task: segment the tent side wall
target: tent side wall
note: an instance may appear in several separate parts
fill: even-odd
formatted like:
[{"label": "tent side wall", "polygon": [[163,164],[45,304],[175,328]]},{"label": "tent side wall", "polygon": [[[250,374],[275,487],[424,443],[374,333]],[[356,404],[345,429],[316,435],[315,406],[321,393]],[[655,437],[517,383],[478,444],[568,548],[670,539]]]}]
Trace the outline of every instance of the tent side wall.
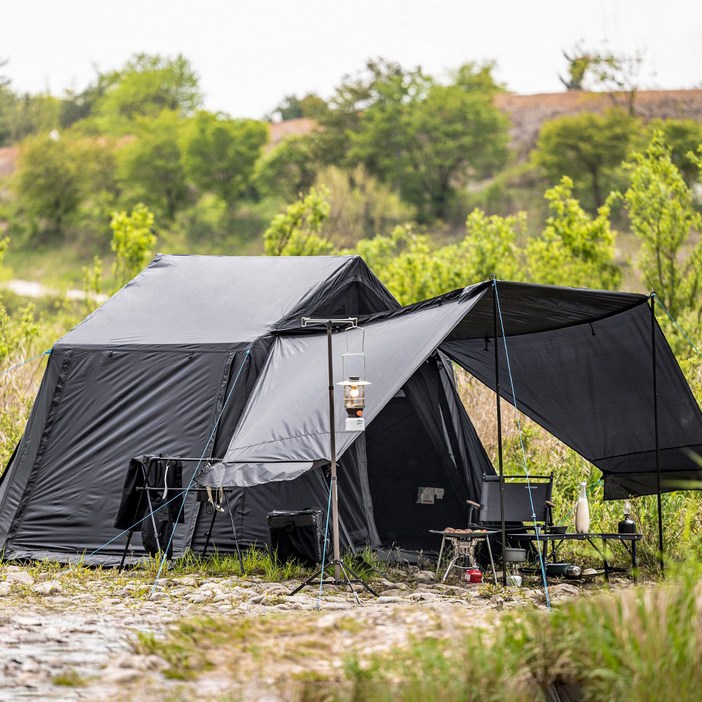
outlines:
[{"label": "tent side wall", "polygon": [[[115,538],[119,534],[112,525],[119,503],[129,457],[146,453],[185,456],[208,454],[212,451],[211,432],[223,403],[227,382],[246,357],[244,346],[238,348],[129,348],[109,349],[81,348],[56,350],[57,362],[61,359],[61,370],[54,382],[55,370],[49,373],[27,434],[29,444],[40,442],[37,451],[19,451],[8,478],[7,495],[13,497],[13,505],[7,499],[2,514],[8,522],[4,545],[6,557],[34,557],[40,553],[73,555],[100,550],[96,563],[120,555],[127,537]],[[187,482],[194,469],[194,464],[183,473]],[[137,554],[141,544],[135,543]],[[49,412],[41,411],[48,404]]]},{"label": "tent side wall", "polygon": [[35,463],[45,431],[51,426],[49,420],[64,383],[70,356],[67,351],[54,351],[50,355],[42,381],[24,433],[10,462],[3,473],[0,485],[0,545],[4,544],[14,519],[19,503],[26,490],[32,467]]}]

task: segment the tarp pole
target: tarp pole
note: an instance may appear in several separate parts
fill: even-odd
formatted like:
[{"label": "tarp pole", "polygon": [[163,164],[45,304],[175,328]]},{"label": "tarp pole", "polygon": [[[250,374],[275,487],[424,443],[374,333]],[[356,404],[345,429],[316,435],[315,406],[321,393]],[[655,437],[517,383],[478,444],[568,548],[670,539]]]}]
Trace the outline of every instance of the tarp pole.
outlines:
[{"label": "tarp pole", "polygon": [[337,476],[337,469],[335,435],[334,389],[333,370],[332,320],[328,320],[326,324],[327,330],[328,364],[328,377],[330,432],[331,489],[332,493],[332,528],[333,546],[334,576],[337,581],[341,580],[338,501]]},{"label": "tarp pole", "polygon": [[649,298],[651,317],[652,373],[655,450],[656,478],[657,497],[659,564],[661,573],[664,573],[663,548],[664,550],[662,515],[661,476],[660,473],[660,451],[659,428],[657,373],[656,344],[655,294],[656,292],[652,292]]},{"label": "tarp pole", "polygon": [[500,389],[499,358],[498,327],[497,292],[496,288],[497,284],[496,278],[493,282],[493,307],[494,329],[495,359],[495,378],[496,400],[497,434],[498,467],[500,487],[500,511],[501,533],[502,581],[503,586],[507,586],[506,555],[506,530],[504,506],[504,476],[503,467],[502,434],[501,402]]}]

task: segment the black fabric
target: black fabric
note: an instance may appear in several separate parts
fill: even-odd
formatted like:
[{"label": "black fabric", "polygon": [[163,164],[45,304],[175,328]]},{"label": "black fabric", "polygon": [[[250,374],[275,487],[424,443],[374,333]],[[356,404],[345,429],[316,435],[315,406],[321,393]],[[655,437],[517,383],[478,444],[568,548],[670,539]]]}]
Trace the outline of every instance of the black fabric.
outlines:
[{"label": "black fabric", "polygon": [[[148,503],[150,498],[153,512],[163,512],[170,523],[184,523],[185,517],[182,499],[176,499],[183,486],[182,478],[183,468],[182,462],[176,459],[144,455],[130,459],[124,482],[120,504],[113,523],[114,527],[121,530],[129,529],[140,530],[145,526],[144,517],[148,515]],[[148,488],[158,488],[158,490],[150,490],[148,500],[144,491]],[[167,507],[161,508],[167,502]]]},{"label": "black fabric", "polygon": [[[498,281],[499,300],[507,335],[535,334],[600,320],[646,304],[647,297],[639,294]],[[482,282],[437,297],[400,308],[377,312],[360,320],[360,324],[399,317],[419,311],[425,311],[461,300],[476,299],[475,303],[463,318],[445,338],[449,341],[493,338],[494,332],[494,299],[492,282]]]},{"label": "black fabric", "polygon": [[270,545],[272,551],[279,562],[284,563],[295,560],[303,564],[313,566],[321,562],[324,548],[324,531],[322,510],[314,508],[292,511],[275,511],[268,513],[267,517]]},{"label": "black fabric", "polygon": [[[118,509],[125,477],[125,467],[131,457],[145,453],[154,455],[197,456],[204,450],[215,420],[225,372],[230,362],[230,353],[186,352],[175,350],[144,351],[75,349],[57,386],[49,416],[42,428],[41,450],[35,454],[29,477],[17,512],[1,515],[12,523],[5,545],[6,552],[54,549],[57,553],[90,552],[103,546],[99,554],[120,557],[126,537],[112,541],[116,535],[112,522]],[[189,480],[195,466],[190,464],[184,479]],[[179,539],[175,547],[180,551],[185,544]]]},{"label": "black fabric", "polygon": [[[442,529],[447,526],[465,526],[468,521],[468,510],[461,493],[457,494],[447,474],[442,458],[407,398],[402,396],[391,399],[366,432],[369,480],[377,529],[381,542],[388,547],[401,546],[408,549],[435,549],[437,539],[428,533],[428,529]],[[443,496],[430,504],[418,502],[420,488],[437,488],[444,491]]]},{"label": "black fabric", "polygon": [[[552,477],[545,481],[534,475],[529,481],[524,478],[504,480],[503,500],[505,519],[509,522],[535,522],[548,523],[550,514],[550,508],[546,503],[551,501],[553,484]],[[483,482],[480,500],[480,524],[501,522],[501,512],[500,481],[498,476],[486,476]]]},{"label": "black fabric", "polygon": [[[510,364],[508,369],[502,338],[499,342],[501,396],[513,403],[509,370],[513,380],[518,408],[603,471],[606,499],[656,492],[650,476],[656,471],[650,310],[645,303],[600,320],[539,333],[512,336],[510,327],[505,323]],[[677,489],[665,477],[679,478],[682,470],[694,478],[701,472],[690,452],[702,454],[702,415],[662,332],[655,326],[658,385],[660,464],[664,479],[663,490]],[[495,390],[494,343],[492,339],[474,340],[465,339],[445,342],[441,348],[450,358]]]}]

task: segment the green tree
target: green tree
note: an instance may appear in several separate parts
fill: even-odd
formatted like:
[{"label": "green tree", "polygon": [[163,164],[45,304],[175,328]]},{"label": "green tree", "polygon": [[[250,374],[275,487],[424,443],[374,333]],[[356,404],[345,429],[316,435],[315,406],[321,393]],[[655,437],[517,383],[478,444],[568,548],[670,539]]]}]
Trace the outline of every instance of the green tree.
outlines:
[{"label": "green tree", "polygon": [[[113,233],[111,247],[115,255],[115,261],[113,269],[116,287],[121,287],[138,274],[153,256],[153,252],[157,239],[154,233],[155,217],[144,204],[138,203],[129,214],[125,211],[114,212],[110,224]],[[96,263],[93,270],[99,270]]]},{"label": "green tree", "polygon": [[466,223],[466,237],[459,242],[437,247],[428,236],[416,232],[412,225],[401,225],[394,228],[390,235],[380,235],[360,241],[355,248],[397,299],[403,304],[408,304],[466,286],[494,275],[504,279],[518,279],[521,268],[518,241],[526,233],[526,218],[524,214],[509,217],[487,216],[479,209],[468,215]]},{"label": "green tree", "polygon": [[616,186],[618,169],[627,155],[634,136],[639,128],[637,121],[621,110],[611,110],[603,114],[586,113],[558,118],[545,123],[541,130],[533,157],[534,162],[540,167],[549,180],[556,181],[565,175],[571,178],[578,192],[588,193],[591,206],[595,210],[603,205],[608,192]]},{"label": "green tree", "polygon": [[641,242],[638,262],[647,286],[654,290],[674,317],[693,312],[698,325],[702,314],[699,297],[702,283],[702,242],[696,239],[702,227],[702,216],[696,211],[692,192],[673,162],[670,149],[665,143],[662,132],[657,131],[644,151],[635,153],[627,165],[631,173],[630,186],[623,197],[633,231]]},{"label": "green tree", "polygon": [[435,86],[430,87],[427,97],[408,115],[409,132],[401,172],[389,175],[388,181],[400,189],[404,199],[417,205],[423,218],[445,217],[449,200],[457,188],[465,186],[469,181],[486,177],[505,164],[507,156],[507,120],[494,106],[490,93],[465,91],[461,86]]},{"label": "green tree", "polygon": [[391,187],[380,182],[368,173],[364,166],[360,165],[349,171],[342,170],[332,166],[321,169],[315,181],[316,190],[328,191],[330,211],[323,230],[337,246],[351,246],[360,239],[388,230],[401,223],[412,220],[415,214],[414,208],[403,202],[399,196]]},{"label": "green tree", "polygon": [[296,95],[288,95],[275,107],[267,117],[270,120],[278,119],[282,121],[304,118],[306,117],[315,119],[326,112],[326,102],[315,93],[307,93],[301,98]]},{"label": "green tree", "polygon": [[529,241],[526,247],[526,267],[530,279],[538,283],[609,289],[618,289],[621,277],[620,271],[614,260],[616,235],[610,225],[610,206],[606,204],[600,207],[594,219],[584,211],[577,200],[572,196],[573,182],[567,177],[563,177],[560,184],[546,191],[545,197],[548,202],[550,213],[544,230],[540,236]]},{"label": "green tree", "polygon": [[192,119],[186,131],[183,159],[186,174],[200,190],[216,194],[222,198],[231,208],[251,184],[256,162],[268,137],[267,126],[262,122],[251,120],[237,120],[229,119],[207,112],[201,111]]},{"label": "green tree", "polygon": [[[398,63],[379,59],[368,61],[364,70],[354,77],[345,76],[327,104],[327,108],[318,118],[321,128],[315,132],[313,141],[316,158],[321,164],[347,167],[358,162],[355,156],[350,156],[354,138],[361,130],[361,124],[370,108],[377,105],[375,121],[383,110],[394,110],[430,80],[420,69],[406,70]],[[364,162],[371,172],[375,172],[374,164]],[[387,128],[386,135],[394,139],[395,134]]]},{"label": "green tree", "polygon": [[175,112],[180,116],[190,116],[202,104],[202,96],[197,75],[187,59],[181,55],[171,58],[141,53],[134,56],[121,69],[100,75],[98,79],[101,95],[96,99],[93,111],[101,132],[130,132],[132,122],[140,117],[156,118],[163,111]]},{"label": "green tree", "polygon": [[688,154],[696,152],[702,143],[702,122],[690,119],[663,119],[661,120],[653,120],[648,126],[646,137],[646,142],[642,147],[649,143],[656,131],[661,131],[664,141],[670,149],[671,159],[684,178],[686,183],[690,185],[699,177],[698,167]]},{"label": "green tree", "polygon": [[288,255],[292,256],[321,255],[332,253],[333,245],[322,236],[322,228],[329,214],[328,192],[312,188],[306,196],[300,195],[297,201],[286,207],[285,211],[275,216],[264,235],[264,249],[266,254],[275,256]]},{"label": "green tree", "polygon": [[277,195],[286,199],[290,199],[309,189],[314,183],[319,169],[313,144],[313,139],[309,136],[291,136],[284,139],[272,149],[260,157],[256,164],[254,175],[254,181],[257,191],[264,195]]},{"label": "green tree", "polygon": [[179,208],[184,204],[188,191],[185,171],[182,161],[180,144],[182,140],[181,134],[184,123],[176,112],[164,111],[154,118],[142,118],[136,121],[136,139],[122,148],[118,153],[119,166],[121,183],[125,193],[134,201],[142,201],[166,219],[172,221]]},{"label": "green tree", "polygon": [[4,102],[7,110],[0,118],[0,129],[6,133],[5,142],[10,143],[19,142],[27,136],[38,134],[47,134],[60,126],[61,100],[47,93],[17,95],[6,92]]},{"label": "green tree", "polygon": [[457,187],[462,187],[472,178],[484,177],[506,162],[507,150],[507,120],[492,103],[497,86],[494,82],[488,82],[485,71],[479,67],[469,66],[458,72],[460,82],[446,86],[437,84],[419,71],[407,73],[399,69],[374,85],[374,101],[364,110],[356,131],[352,136],[349,156],[353,161],[365,163],[369,171],[397,189],[405,200],[417,206],[420,218],[425,221],[445,216],[450,198]]},{"label": "green tree", "polygon": [[21,146],[14,186],[19,210],[29,219],[30,229],[33,233],[46,232],[62,235],[67,224],[77,212],[80,203],[83,184],[83,175],[80,162],[75,157],[74,144],[63,138],[44,136],[34,136],[26,139]]}]

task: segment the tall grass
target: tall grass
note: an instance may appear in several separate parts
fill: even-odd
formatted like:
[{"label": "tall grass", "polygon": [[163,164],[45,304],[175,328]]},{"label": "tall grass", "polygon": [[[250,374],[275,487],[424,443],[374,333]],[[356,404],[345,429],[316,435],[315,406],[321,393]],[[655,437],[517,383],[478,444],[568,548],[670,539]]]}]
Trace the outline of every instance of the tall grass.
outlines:
[{"label": "tall grass", "polygon": [[674,582],[569,603],[549,613],[531,611],[505,615],[494,629],[479,629],[459,643],[435,639],[417,640],[401,650],[365,658],[353,655],[346,661],[344,686],[316,683],[306,685],[299,699],[309,702],[332,700],[339,702],[431,701],[452,702],[531,702],[557,698],[547,696],[547,691],[568,686],[589,702],[662,702],[669,700],[684,702],[699,700],[702,684],[702,568],[697,564],[687,567]]}]

